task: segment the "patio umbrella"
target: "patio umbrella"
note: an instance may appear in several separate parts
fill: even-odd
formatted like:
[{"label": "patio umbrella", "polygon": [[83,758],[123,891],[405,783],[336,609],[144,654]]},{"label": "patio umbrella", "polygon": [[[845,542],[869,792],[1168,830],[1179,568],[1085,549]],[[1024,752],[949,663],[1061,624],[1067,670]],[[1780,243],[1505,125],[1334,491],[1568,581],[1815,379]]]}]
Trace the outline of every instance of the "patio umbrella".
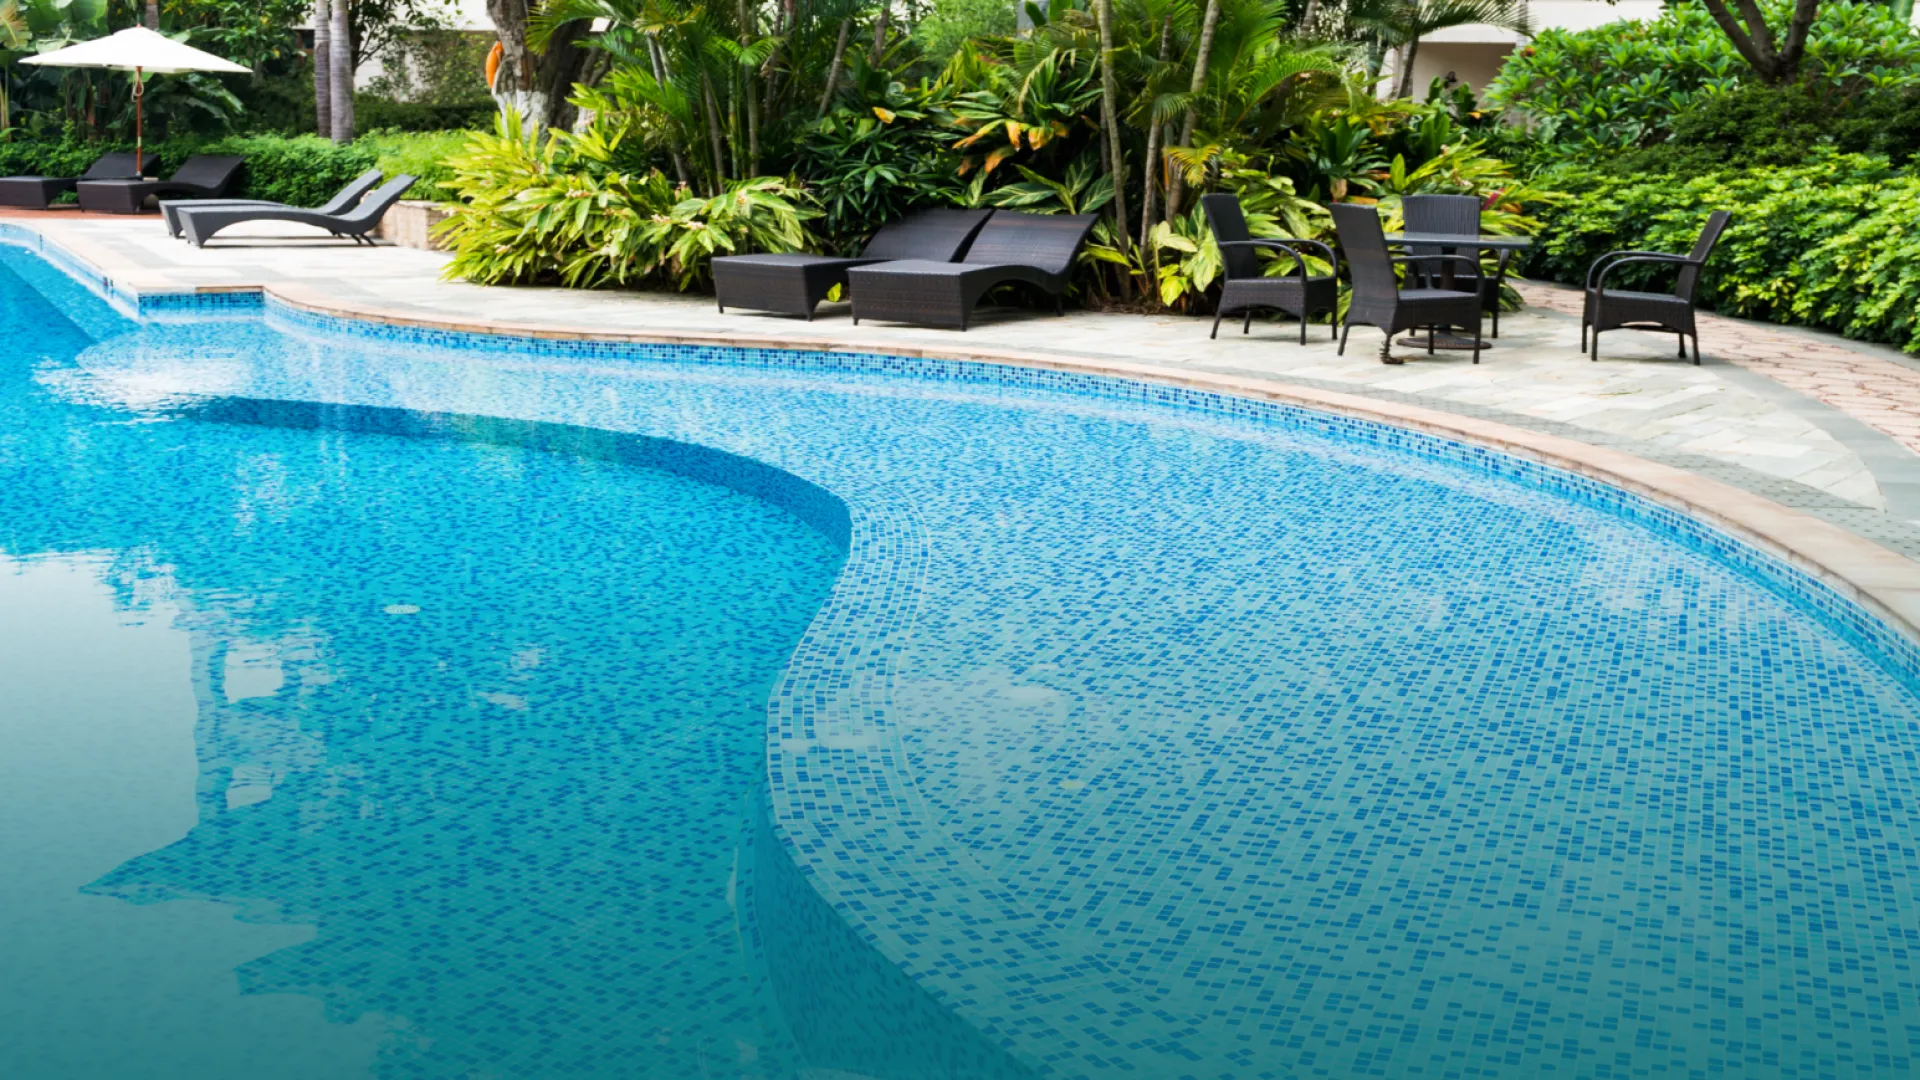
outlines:
[{"label": "patio umbrella", "polygon": [[136,164],[142,160],[143,142],[142,98],[144,90],[142,78],[145,73],[166,74],[189,72],[248,73],[248,68],[190,46],[144,27],[132,27],[107,36],[23,59],[26,64],[62,67],[128,70],[134,73],[134,98],[136,109]]}]

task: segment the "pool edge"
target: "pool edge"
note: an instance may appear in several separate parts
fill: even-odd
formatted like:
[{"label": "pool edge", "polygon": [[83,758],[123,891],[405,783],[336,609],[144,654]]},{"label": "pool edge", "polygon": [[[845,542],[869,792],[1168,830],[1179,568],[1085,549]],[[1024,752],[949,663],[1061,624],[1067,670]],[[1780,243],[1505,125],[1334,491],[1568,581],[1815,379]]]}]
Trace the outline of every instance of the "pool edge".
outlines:
[{"label": "pool edge", "polygon": [[[1780,560],[1854,601],[1909,640],[1920,644],[1920,563],[1819,518],[1705,477],[1610,448],[1435,409],[1292,384],[1279,379],[1247,377],[995,347],[928,347],[891,343],[884,353],[918,359],[1001,364],[1157,384],[1285,405],[1373,422],[1497,451],[1602,483],[1678,511]],[[752,332],[612,331],[561,324],[465,318],[435,318],[343,300],[305,283],[193,285],[172,280],[164,273],[130,264],[116,251],[77,237],[55,238],[25,222],[10,220],[4,225],[34,237],[39,251],[80,265],[104,292],[144,313],[184,298],[259,297],[308,313],[369,323],[447,332],[549,340],[870,354],[876,346],[840,340],[826,341]]]}]

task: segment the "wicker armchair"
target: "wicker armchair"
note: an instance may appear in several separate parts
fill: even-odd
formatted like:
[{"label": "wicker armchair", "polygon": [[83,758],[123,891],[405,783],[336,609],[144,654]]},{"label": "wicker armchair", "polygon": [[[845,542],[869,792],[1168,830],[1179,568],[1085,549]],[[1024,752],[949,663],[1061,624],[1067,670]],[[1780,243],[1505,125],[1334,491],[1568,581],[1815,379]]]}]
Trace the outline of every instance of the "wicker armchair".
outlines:
[{"label": "wicker armchair", "polygon": [[[1480,234],[1481,200],[1475,195],[1407,195],[1402,201],[1404,232],[1416,234],[1445,234],[1475,236]],[[1504,250],[1497,254],[1495,267],[1491,275],[1479,264],[1472,274],[1455,273],[1450,284],[1442,287],[1477,290],[1481,293],[1484,309],[1491,317],[1491,338],[1498,338],[1501,291],[1512,252]],[[1407,253],[1418,256],[1463,254],[1478,257],[1479,252],[1435,245],[1407,245]]]},{"label": "wicker armchair", "polygon": [[1380,358],[1383,363],[1401,363],[1390,354],[1394,334],[1423,327],[1428,331],[1427,352],[1433,354],[1435,327],[1462,327],[1473,335],[1473,363],[1478,364],[1481,345],[1479,331],[1483,310],[1480,292],[1426,287],[1403,287],[1395,272],[1396,264],[1410,264],[1422,270],[1414,278],[1435,279],[1437,268],[1449,261],[1474,271],[1479,263],[1463,255],[1411,255],[1396,258],[1390,255],[1376,208],[1341,202],[1331,207],[1336,231],[1351,272],[1352,290],[1338,350],[1343,356],[1349,331],[1354,323],[1376,326],[1385,332]]},{"label": "wicker armchair", "polygon": [[912,259],[851,268],[849,272],[854,320],[882,319],[926,326],[967,329],[973,308],[992,288],[1005,283],[1023,283],[1053,296],[1057,313],[1063,313],[1062,298],[1078,253],[1095,223],[1096,215],[1040,215],[998,210],[982,227],[960,263]]},{"label": "wicker armchair", "polygon": [[[1222,292],[1209,338],[1215,338],[1222,317],[1231,314],[1243,314],[1243,335],[1249,331],[1252,314],[1257,310],[1279,310],[1300,318],[1300,344],[1307,344],[1307,322],[1313,314],[1323,311],[1334,317],[1338,310],[1338,260],[1330,246],[1314,240],[1252,238],[1237,196],[1230,194],[1208,194],[1200,199],[1211,231],[1221,254],[1224,273]],[[1261,248],[1289,253],[1293,258],[1296,272],[1283,276],[1266,276],[1258,254]],[[1331,270],[1325,275],[1311,274],[1300,248],[1313,249],[1326,260]],[[1337,336],[1339,330],[1330,317],[1330,336]]]},{"label": "wicker armchair", "polygon": [[[1599,333],[1608,329],[1623,328],[1675,333],[1679,340],[1679,357],[1687,358],[1687,337],[1693,337],[1693,362],[1697,367],[1701,362],[1693,301],[1701,270],[1731,219],[1730,211],[1715,211],[1710,215],[1689,256],[1655,252],[1626,250],[1607,253],[1594,263],[1587,278],[1582,324],[1581,349],[1597,362]],[[1673,290],[1668,293],[1623,290],[1607,287],[1607,277],[1619,267],[1638,264],[1663,264],[1679,266]],[[1588,341],[1589,328],[1592,334],[1591,346]]]},{"label": "wicker armchair", "polygon": [[730,307],[803,315],[811,322],[817,307],[835,287],[849,288],[848,271],[855,267],[893,260],[917,258],[948,262],[961,254],[993,212],[989,209],[932,209],[881,227],[870,239],[859,257],[845,258],[801,253],[754,254],[714,258],[711,264],[719,310],[723,313]]}]

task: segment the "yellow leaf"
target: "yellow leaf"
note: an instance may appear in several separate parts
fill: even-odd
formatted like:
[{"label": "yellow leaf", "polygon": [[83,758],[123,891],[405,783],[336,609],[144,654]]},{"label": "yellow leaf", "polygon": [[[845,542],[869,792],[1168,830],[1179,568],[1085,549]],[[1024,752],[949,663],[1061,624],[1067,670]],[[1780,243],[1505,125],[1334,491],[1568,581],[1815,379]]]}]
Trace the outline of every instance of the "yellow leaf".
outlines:
[{"label": "yellow leaf", "polygon": [[1009,138],[1010,144],[1017,149],[1020,144],[1021,132],[1022,128],[1019,122],[1012,120],[1008,120],[1005,124],[1005,129]]},{"label": "yellow leaf", "polygon": [[1016,152],[1016,147],[1003,147],[991,153],[986,159],[983,172],[988,175],[1004,160]]},{"label": "yellow leaf", "polygon": [[890,123],[896,118],[896,114],[884,108],[875,106],[872,110],[875,115],[883,122]]}]

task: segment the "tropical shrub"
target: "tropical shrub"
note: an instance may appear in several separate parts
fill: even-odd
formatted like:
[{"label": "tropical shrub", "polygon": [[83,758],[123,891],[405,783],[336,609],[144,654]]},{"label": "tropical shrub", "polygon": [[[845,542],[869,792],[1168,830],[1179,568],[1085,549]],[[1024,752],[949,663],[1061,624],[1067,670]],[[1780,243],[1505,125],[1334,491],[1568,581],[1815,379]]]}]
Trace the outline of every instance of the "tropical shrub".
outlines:
[{"label": "tropical shrub", "polygon": [[[1588,30],[1544,30],[1509,59],[1487,92],[1490,102],[1524,113],[1544,143],[1563,152],[1597,153],[1650,145],[1669,136],[1678,117],[1752,79],[1751,71],[1698,3],[1671,4],[1657,20],[1616,22]],[[1920,84],[1920,36],[1887,5],[1859,0],[1833,0],[1822,5],[1808,42],[1799,90],[1829,113],[1844,111],[1864,95]],[[1787,0],[1763,0],[1762,7],[1783,26]]]},{"label": "tropical shrub", "polygon": [[445,276],[487,284],[555,282],[574,287],[630,286],[654,281],[684,290],[706,282],[712,255],[736,252],[801,250],[812,242],[805,223],[819,215],[793,183],[769,176],[730,181],[722,194],[703,198],[670,181],[661,171],[629,172],[618,168],[618,136],[595,127],[582,134],[550,133],[544,140],[521,130],[517,117],[508,116],[493,134],[474,135],[466,150],[451,161],[453,189],[462,203],[440,228],[454,254]]},{"label": "tropical shrub", "polygon": [[[1893,169],[1883,157],[1827,153],[1807,164],[1789,168],[1727,169],[1689,177],[1670,174],[1630,176],[1594,168],[1561,166],[1542,179],[1571,197],[1545,210],[1542,242],[1528,258],[1527,273],[1570,283],[1582,282],[1593,259],[1612,249],[1684,250],[1692,244],[1706,215],[1714,209],[1733,209],[1735,217],[1702,277],[1700,297],[1711,306],[1734,315],[1830,328],[1857,339],[1887,342],[1920,353],[1920,178]],[[1622,287],[1651,283],[1657,270],[1642,268],[1639,277],[1623,273],[1617,280]]]},{"label": "tropical shrub", "polygon": [[917,208],[956,201],[961,195],[956,158],[950,148],[957,135],[940,119],[938,100],[925,90],[909,93],[896,81],[887,101],[858,108],[843,106],[807,126],[797,142],[795,168],[823,213],[816,230],[830,250],[852,254],[876,228]]}]

